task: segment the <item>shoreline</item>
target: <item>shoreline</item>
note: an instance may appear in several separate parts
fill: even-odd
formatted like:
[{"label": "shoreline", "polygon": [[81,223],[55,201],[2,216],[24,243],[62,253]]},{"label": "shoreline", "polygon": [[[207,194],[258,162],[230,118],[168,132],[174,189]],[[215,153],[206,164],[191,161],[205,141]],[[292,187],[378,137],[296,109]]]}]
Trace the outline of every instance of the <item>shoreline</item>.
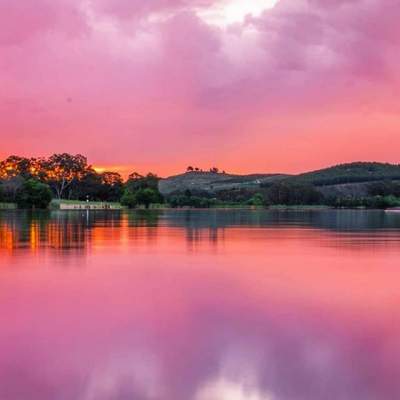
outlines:
[{"label": "shoreline", "polygon": [[156,207],[144,208],[146,207],[129,208],[119,205],[114,205],[111,207],[105,203],[101,205],[88,205],[84,203],[80,205],[78,204],[74,207],[50,207],[46,209],[29,209],[19,208],[15,205],[6,204],[8,205],[0,204],[0,212],[14,211],[56,211],[60,212],[81,211],[101,212],[126,211],[208,211],[212,210],[229,211],[235,210],[240,211],[296,211],[300,212],[313,211],[326,211],[330,210],[343,211],[378,211],[400,213],[400,207],[381,209],[382,208],[346,207],[337,208],[330,206],[272,206],[268,207],[258,206],[215,206],[202,208],[190,207]]}]

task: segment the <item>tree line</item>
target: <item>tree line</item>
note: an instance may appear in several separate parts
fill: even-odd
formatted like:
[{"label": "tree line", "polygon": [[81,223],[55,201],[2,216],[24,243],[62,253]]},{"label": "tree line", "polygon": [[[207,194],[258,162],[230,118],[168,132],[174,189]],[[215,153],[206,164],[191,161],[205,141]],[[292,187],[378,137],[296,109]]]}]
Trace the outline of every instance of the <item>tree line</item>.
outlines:
[{"label": "tree line", "polygon": [[88,163],[87,158],[79,154],[73,155],[66,153],[53,155],[47,158],[27,158],[16,156],[11,156],[4,160],[0,161],[0,202],[8,202],[17,203],[20,208],[46,208],[53,199],[102,201],[107,202],[121,202],[125,205],[131,207],[144,204],[147,208],[151,203],[164,201],[158,190],[158,176],[151,173],[143,176],[135,172],[130,175],[125,182],[119,173],[111,171],[99,173]]},{"label": "tree line", "polygon": [[196,172],[200,173],[207,172],[217,174],[221,173],[222,174],[226,174],[226,172],[225,170],[219,171],[221,170],[217,167],[210,167],[208,171],[204,171],[204,170],[198,167],[188,166],[186,169],[186,173]]},{"label": "tree line", "polygon": [[181,193],[177,192],[170,195],[166,198],[166,202],[172,207],[185,207],[204,208],[216,206],[257,206],[261,207],[278,206],[309,206],[322,205],[337,208],[361,208],[382,209],[400,206],[400,183],[395,181],[385,180],[387,181],[373,182],[366,185],[366,193],[358,195],[347,195],[339,193],[335,195],[324,195],[317,186],[304,182],[298,182],[288,179],[284,179],[256,189],[248,189],[242,188],[221,190],[216,193],[201,192],[194,190],[186,190]]},{"label": "tree line", "polygon": [[[331,168],[325,171],[312,173],[301,176],[297,179],[287,178],[275,182],[262,185],[256,190],[242,188],[223,190],[213,193],[201,192],[194,190],[173,193],[164,199],[158,189],[159,177],[151,172],[143,176],[134,171],[125,181],[119,173],[111,171],[97,172],[88,162],[85,156],[63,153],[53,155],[47,158],[27,158],[16,156],[11,156],[0,162],[0,203],[15,203],[21,208],[47,208],[52,199],[113,202],[119,202],[128,207],[144,206],[148,208],[150,204],[166,202],[170,207],[185,207],[204,208],[216,206],[244,205],[251,206],[294,205],[326,205],[334,207],[354,207],[383,208],[400,206],[400,182],[386,177],[391,177],[400,167],[373,163],[359,163]],[[334,170],[343,175],[345,170],[349,175],[359,177],[367,171],[370,173],[366,194],[357,196],[349,195],[324,196],[319,187],[321,177],[332,179]],[[188,167],[187,172],[201,172],[199,168]],[[209,172],[220,173],[218,168],[212,167]],[[375,181],[380,176],[386,176],[385,180]],[[345,179],[344,174],[340,179]]]}]

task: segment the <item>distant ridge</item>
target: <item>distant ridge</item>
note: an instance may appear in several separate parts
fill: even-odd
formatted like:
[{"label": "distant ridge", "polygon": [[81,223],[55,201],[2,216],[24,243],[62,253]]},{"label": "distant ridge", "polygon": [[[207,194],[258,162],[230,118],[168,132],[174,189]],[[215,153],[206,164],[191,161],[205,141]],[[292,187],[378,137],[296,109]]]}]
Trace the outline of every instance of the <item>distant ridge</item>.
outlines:
[{"label": "distant ridge", "polygon": [[340,164],[330,167],[297,175],[290,178],[294,180],[310,183],[316,186],[322,186],[349,183],[358,183],[382,180],[400,180],[400,165],[386,163],[372,162],[355,162],[351,163]]},{"label": "distant ridge", "polygon": [[261,187],[267,187],[278,181],[286,181],[311,184],[317,187],[323,192],[340,192],[354,194],[364,194],[366,189],[366,183],[371,182],[389,180],[400,180],[400,165],[387,163],[371,162],[354,162],[350,163],[340,164],[326,168],[296,175],[289,175],[280,173],[272,174],[253,174],[243,175],[208,172],[199,172],[193,171],[173,176],[160,180],[159,185],[160,192],[164,195],[168,195],[185,191],[214,193],[222,190],[244,189],[255,190]]}]

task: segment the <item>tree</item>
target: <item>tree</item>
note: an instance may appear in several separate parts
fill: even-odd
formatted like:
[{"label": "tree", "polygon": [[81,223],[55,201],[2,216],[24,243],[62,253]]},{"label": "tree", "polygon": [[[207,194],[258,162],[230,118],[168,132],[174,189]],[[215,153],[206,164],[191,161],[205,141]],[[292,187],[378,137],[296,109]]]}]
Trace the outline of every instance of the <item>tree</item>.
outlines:
[{"label": "tree", "polygon": [[87,167],[83,175],[78,179],[74,179],[70,185],[66,189],[63,197],[71,199],[81,200],[85,200],[88,198],[94,201],[120,201],[123,190],[123,180],[119,173],[113,172],[106,172],[99,174],[92,167]]},{"label": "tree", "polygon": [[16,198],[17,203],[19,208],[36,208],[43,209],[47,208],[52,199],[52,195],[51,190],[49,186],[38,181],[33,179],[27,179],[22,186],[18,191]]},{"label": "tree", "polygon": [[204,208],[208,208],[212,205],[217,203],[216,199],[212,199],[204,197],[190,195],[187,193],[185,194],[176,194],[168,198],[168,202],[170,206],[174,208],[183,207]]},{"label": "tree", "polygon": [[42,167],[45,171],[45,180],[55,192],[58,199],[62,198],[66,190],[75,180],[79,180],[84,177],[88,167],[86,158],[81,155],[72,155],[65,153],[61,154],[54,154],[48,159],[44,161]]},{"label": "tree", "polygon": [[101,174],[102,185],[101,190],[101,194],[102,200],[113,201],[119,201],[123,190],[123,180],[120,174],[115,172],[109,172],[107,171]]},{"label": "tree", "polygon": [[13,155],[0,162],[0,179],[9,179],[17,176],[21,176],[25,178],[28,178],[35,175],[36,171],[35,166],[36,160]]},{"label": "tree", "polygon": [[132,208],[139,204],[145,205],[147,209],[151,203],[163,203],[163,198],[158,188],[158,184],[160,179],[156,174],[148,173],[145,177],[135,172],[129,175],[128,180],[125,185],[125,190],[123,195],[120,201],[125,205]]},{"label": "tree", "polygon": [[321,202],[323,196],[316,189],[313,185],[306,183],[298,183],[287,180],[285,181],[277,182],[271,185],[266,191],[267,199],[273,204],[296,205],[308,205],[317,204]]},{"label": "tree", "polygon": [[2,182],[1,187],[3,199],[3,201],[10,202],[15,202],[18,191],[21,189],[25,181],[21,176],[17,176],[10,178]]},{"label": "tree", "polygon": [[139,189],[135,194],[137,204],[143,205],[147,208],[149,208],[150,204],[158,203],[160,200],[159,194],[153,189],[149,188],[145,188],[143,189]]},{"label": "tree", "polygon": [[186,170],[188,172],[193,172],[194,170],[194,168],[192,166],[188,166]]},{"label": "tree", "polygon": [[119,173],[115,172],[106,171],[101,174],[102,179],[102,183],[110,186],[121,185],[122,185],[123,181],[121,176]]},{"label": "tree", "polygon": [[131,190],[126,189],[123,194],[120,201],[122,205],[127,207],[130,208],[134,208],[138,204],[137,201],[135,194],[130,191]]},{"label": "tree", "polygon": [[143,177],[142,175],[136,172],[134,172],[130,174],[128,178],[128,181],[134,181],[142,179]]},{"label": "tree", "polygon": [[143,205],[147,208],[149,208],[150,204],[159,203],[162,201],[159,194],[156,190],[149,188],[143,188],[133,192],[127,188],[121,198],[121,204],[130,208],[134,208],[138,205]]},{"label": "tree", "polygon": [[130,175],[126,184],[127,188],[128,188],[133,192],[139,189],[151,188],[152,189],[158,191],[158,183],[160,179],[156,174],[150,173],[149,173],[145,176],[140,175],[136,173],[134,173]]},{"label": "tree", "polygon": [[94,169],[88,168],[84,175],[81,179],[74,179],[70,186],[68,188],[68,198],[72,199],[81,200],[85,200],[88,198],[91,200],[103,200],[105,189],[103,188],[102,177]]}]

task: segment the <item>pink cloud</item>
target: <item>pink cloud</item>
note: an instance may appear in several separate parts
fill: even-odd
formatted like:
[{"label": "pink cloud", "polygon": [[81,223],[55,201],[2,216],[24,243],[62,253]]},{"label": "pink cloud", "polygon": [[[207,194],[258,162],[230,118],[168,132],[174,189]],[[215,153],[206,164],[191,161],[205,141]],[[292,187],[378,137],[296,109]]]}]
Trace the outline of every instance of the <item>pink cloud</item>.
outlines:
[{"label": "pink cloud", "polygon": [[[310,143],[320,143],[329,150],[342,135],[349,138],[347,160],[366,157],[398,162],[397,156],[378,139],[383,133],[391,143],[399,145],[398,123],[392,116],[398,112],[399,72],[400,4],[391,0],[324,1],[320,0],[280,1],[273,9],[265,11],[260,17],[251,17],[226,28],[211,24],[197,13],[220,2],[213,0],[183,1],[152,0],[147,1],[105,0],[98,2],[37,0],[24,2],[0,1],[0,51],[0,135],[2,139],[1,157],[11,153],[34,155],[65,151],[86,153],[93,163],[112,165],[126,164],[141,170],[150,169],[166,174],[179,171],[188,163],[218,164],[227,170],[248,171],[255,169],[294,171],[307,167],[296,146],[299,131],[306,133]],[[315,166],[336,163],[341,158],[323,149],[312,159]],[[278,155],[266,161],[270,147],[281,141],[294,144]],[[372,131],[373,121],[386,115],[390,125],[383,126],[384,131]],[[360,154],[358,144],[361,132],[365,132],[370,151]],[[329,119],[326,127],[317,122]],[[247,153],[241,151],[244,142]]]},{"label": "pink cloud", "polygon": [[95,5],[98,10],[123,20],[130,19],[135,19],[145,17],[154,12],[174,12],[193,9],[195,7],[204,7],[209,6],[216,2],[215,0],[148,0],[144,1],[140,0],[99,0]]},{"label": "pink cloud", "polygon": [[69,1],[63,0],[55,2],[50,0],[28,0],[23,2],[6,0],[0,0],[0,45],[20,45],[25,41],[36,37],[41,34],[49,33],[50,31],[66,33],[70,35],[74,35],[84,29],[86,24],[83,17],[80,13],[78,1]]}]

